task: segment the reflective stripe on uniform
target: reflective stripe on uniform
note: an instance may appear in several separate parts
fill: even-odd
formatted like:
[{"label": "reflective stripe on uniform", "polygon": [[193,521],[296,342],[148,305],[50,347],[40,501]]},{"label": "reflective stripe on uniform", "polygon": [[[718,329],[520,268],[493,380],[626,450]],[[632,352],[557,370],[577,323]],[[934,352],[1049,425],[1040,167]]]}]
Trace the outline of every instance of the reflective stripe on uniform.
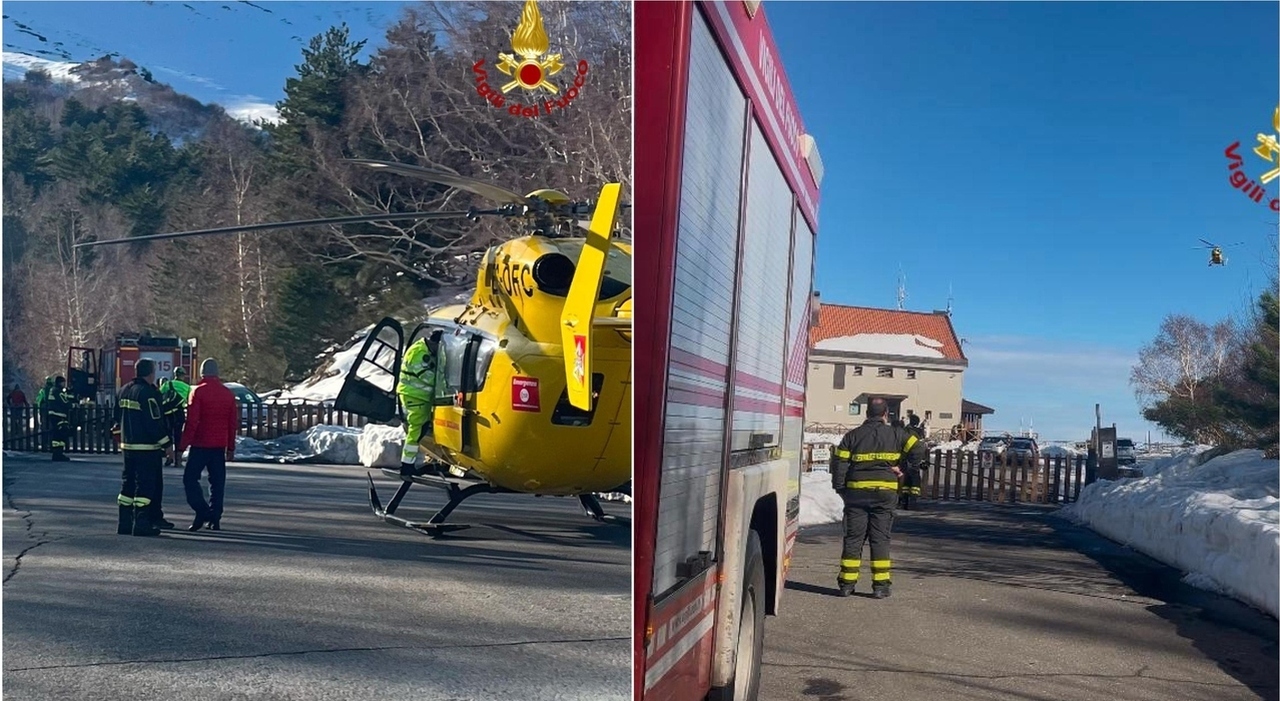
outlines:
[{"label": "reflective stripe on uniform", "polygon": [[136,410],[141,410],[141,405],[137,401],[130,399],[125,399],[121,398],[119,402],[121,408],[125,409]]},{"label": "reflective stripe on uniform", "polygon": [[66,444],[61,441],[55,440],[50,443],[53,448],[65,448]]},{"label": "reflective stripe on uniform", "polygon": [[835,451],[836,458],[847,459],[851,457],[851,452],[843,449],[837,448]]},{"label": "reflective stripe on uniform", "polygon": [[881,560],[872,560],[871,565],[873,582],[881,582],[890,581],[891,576],[890,574],[891,560],[887,559]]},{"label": "reflective stripe on uniform", "polygon": [[860,567],[860,559],[842,559],[841,564],[842,568],[856,569]]},{"label": "reflective stripe on uniform", "polygon": [[903,454],[895,452],[885,452],[883,453],[868,453],[854,454],[853,457],[854,462],[886,461],[891,462],[898,462],[901,458]]},{"label": "reflective stripe on uniform", "polygon": [[116,497],[116,501],[119,502],[120,506],[133,506],[133,497],[128,497],[122,494],[120,496]]},{"label": "reflective stripe on uniform", "polygon": [[133,507],[144,507],[148,506],[151,502],[150,498],[144,497],[135,497],[133,500]]},{"label": "reflective stripe on uniform", "polygon": [[127,443],[122,443],[121,448],[125,450],[136,450],[140,451],[149,450],[159,450],[163,449],[164,445],[163,443],[153,444]]},{"label": "reflective stripe on uniform", "polygon": [[921,495],[921,488],[917,486],[912,486],[907,489],[908,494],[915,496]]},{"label": "reflective stripe on uniform", "polygon": [[857,481],[850,481],[846,483],[847,487],[853,489],[891,489],[896,490],[899,486],[897,481],[873,480],[861,480]]},{"label": "reflective stripe on uniform", "polygon": [[49,415],[63,418],[67,418],[67,414],[51,410],[47,411],[48,416]]},{"label": "reflective stripe on uniform", "polygon": [[853,572],[842,572],[839,574],[839,578],[841,581],[852,582],[856,582],[859,577],[859,573],[855,571]]},{"label": "reflective stripe on uniform", "polygon": [[903,452],[909,452],[912,448],[918,441],[918,439],[915,435],[911,435],[908,439],[903,449]]}]

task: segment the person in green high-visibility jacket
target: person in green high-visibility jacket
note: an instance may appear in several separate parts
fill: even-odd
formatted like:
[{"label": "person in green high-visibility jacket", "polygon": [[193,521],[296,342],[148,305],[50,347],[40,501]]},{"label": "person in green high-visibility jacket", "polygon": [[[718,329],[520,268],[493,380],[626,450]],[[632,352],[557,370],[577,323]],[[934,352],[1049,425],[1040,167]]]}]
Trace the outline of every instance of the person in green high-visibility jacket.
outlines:
[{"label": "person in green high-visibility jacket", "polygon": [[443,333],[437,330],[428,338],[421,338],[410,345],[403,357],[397,391],[404,412],[406,436],[400,470],[402,477],[407,477],[417,474],[439,474],[439,469],[428,459],[420,469],[415,468],[420,449],[419,444],[424,431],[430,431],[437,386],[437,377],[443,375],[444,356],[440,351],[440,339]]},{"label": "person in green high-visibility jacket", "polygon": [[53,391],[54,383],[54,376],[47,376],[43,386],[38,392],[34,401],[38,421],[40,450],[44,450],[50,443],[49,436],[51,432],[48,420],[46,402]]}]

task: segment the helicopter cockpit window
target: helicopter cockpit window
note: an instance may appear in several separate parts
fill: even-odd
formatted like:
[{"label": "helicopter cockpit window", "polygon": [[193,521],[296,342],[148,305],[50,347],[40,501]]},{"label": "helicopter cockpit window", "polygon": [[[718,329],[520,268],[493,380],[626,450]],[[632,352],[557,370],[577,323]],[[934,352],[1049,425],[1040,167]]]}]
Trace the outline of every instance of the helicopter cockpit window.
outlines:
[{"label": "helicopter cockpit window", "polygon": [[[624,293],[631,287],[632,279],[631,258],[616,246],[610,246],[606,261],[599,294],[597,299],[602,301],[616,297]],[[584,242],[579,240],[557,241],[556,245],[562,253],[576,263],[580,258]]]},{"label": "helicopter cockpit window", "polygon": [[[459,330],[445,332],[440,341],[440,360],[437,364],[436,397],[436,404],[451,404],[456,392],[473,392],[483,389],[490,364],[497,346],[496,340]],[[473,357],[468,357],[468,348],[473,345]]]}]

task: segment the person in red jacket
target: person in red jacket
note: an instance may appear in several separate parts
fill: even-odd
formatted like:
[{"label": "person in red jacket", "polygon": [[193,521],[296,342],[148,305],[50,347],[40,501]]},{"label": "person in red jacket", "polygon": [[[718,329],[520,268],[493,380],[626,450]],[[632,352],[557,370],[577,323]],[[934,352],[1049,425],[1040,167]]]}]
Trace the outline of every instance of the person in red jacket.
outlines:
[{"label": "person in red jacket", "polygon": [[[184,471],[183,481],[188,503],[195,512],[195,518],[188,531],[198,531],[207,525],[210,530],[220,530],[226,473],[226,461],[233,459],[239,415],[238,405],[233,393],[219,380],[217,362],[210,358],[201,363],[201,381],[192,388],[188,403],[188,413],[179,444],[178,454],[190,446],[190,455]],[[206,504],[200,480],[206,468],[209,476],[210,500]]]}]

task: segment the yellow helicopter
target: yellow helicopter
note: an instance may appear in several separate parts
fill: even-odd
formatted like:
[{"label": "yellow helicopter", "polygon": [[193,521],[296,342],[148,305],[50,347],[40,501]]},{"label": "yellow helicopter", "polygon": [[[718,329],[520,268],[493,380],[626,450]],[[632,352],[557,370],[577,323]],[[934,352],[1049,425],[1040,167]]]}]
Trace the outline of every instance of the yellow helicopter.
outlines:
[{"label": "yellow helicopter", "polygon": [[1240,245],[1240,243],[1227,244],[1226,246],[1220,246],[1207,241],[1203,239],[1199,239],[1205,246],[1196,248],[1206,248],[1210,249],[1209,267],[1216,265],[1225,266],[1227,261],[1223,254],[1222,249],[1227,246],[1231,246]]},{"label": "yellow helicopter", "polygon": [[[586,514],[601,522],[618,522],[601,508],[596,493],[629,491],[631,475],[631,245],[614,237],[622,185],[606,183],[595,202],[572,202],[566,194],[545,188],[524,196],[489,183],[408,164],[348,158],[354,164],[457,188],[497,202],[496,209],[363,215],[231,227],[90,242],[81,246],[336,224],[494,215],[520,219],[527,233],[485,251],[470,302],[436,308],[408,334],[396,319],[384,318],[369,331],[335,401],[335,407],[380,422],[392,422],[402,414],[396,393],[402,354],[416,340],[427,335],[443,355],[431,428],[419,443],[426,458],[448,466],[446,475],[401,476],[398,467],[382,470],[402,482],[385,508],[369,475],[369,500],[374,513],[384,520],[435,535],[469,526],[444,522],[461,501],[480,493],[519,493],[546,496],[577,496]],[[443,489],[449,501],[425,522],[408,521],[394,513],[414,483]]]}]

